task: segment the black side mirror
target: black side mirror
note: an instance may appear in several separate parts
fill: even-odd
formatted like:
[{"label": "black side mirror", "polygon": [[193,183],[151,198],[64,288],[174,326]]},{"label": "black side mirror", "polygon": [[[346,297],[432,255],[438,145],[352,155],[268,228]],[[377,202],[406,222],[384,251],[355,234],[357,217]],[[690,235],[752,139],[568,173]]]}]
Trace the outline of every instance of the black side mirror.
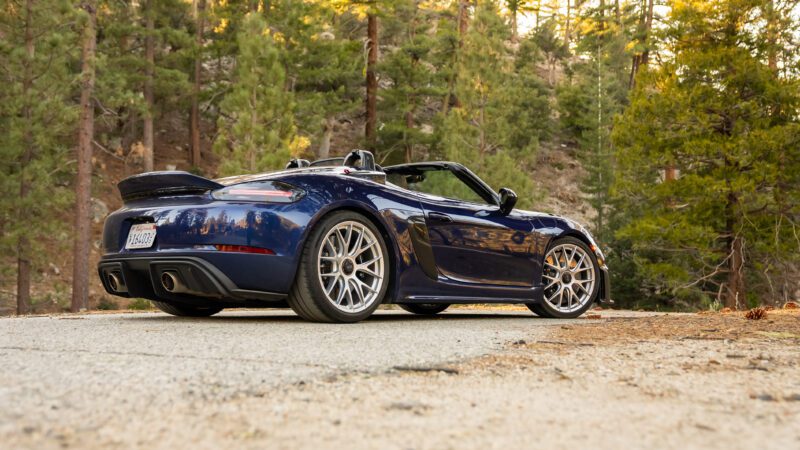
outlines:
[{"label": "black side mirror", "polygon": [[499,203],[500,212],[504,215],[508,215],[513,209],[516,203],[518,198],[516,193],[512,190],[507,188],[502,188],[499,190],[500,198],[500,205]]}]

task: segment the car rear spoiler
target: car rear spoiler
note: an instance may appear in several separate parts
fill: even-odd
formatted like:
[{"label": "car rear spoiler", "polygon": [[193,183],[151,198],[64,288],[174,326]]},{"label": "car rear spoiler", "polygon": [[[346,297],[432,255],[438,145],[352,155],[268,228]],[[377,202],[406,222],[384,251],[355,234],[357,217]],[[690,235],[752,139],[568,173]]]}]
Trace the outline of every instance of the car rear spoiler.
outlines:
[{"label": "car rear spoiler", "polygon": [[161,171],[157,172],[149,172],[129,177],[117,184],[123,201],[127,201],[139,198],[155,197],[180,194],[201,193],[221,188],[224,186],[209,179],[183,171]]}]

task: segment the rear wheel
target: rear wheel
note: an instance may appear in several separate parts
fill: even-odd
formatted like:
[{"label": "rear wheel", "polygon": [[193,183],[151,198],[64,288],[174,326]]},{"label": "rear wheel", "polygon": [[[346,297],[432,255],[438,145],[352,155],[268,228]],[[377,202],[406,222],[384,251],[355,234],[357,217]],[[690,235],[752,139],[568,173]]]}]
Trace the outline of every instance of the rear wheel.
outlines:
[{"label": "rear wheel", "polygon": [[189,305],[179,305],[156,301],[151,302],[159,309],[164,312],[175,316],[188,317],[206,317],[211,316],[221,311],[224,308],[218,307],[205,307]]},{"label": "rear wheel", "polygon": [[579,316],[590,308],[599,291],[599,272],[598,263],[595,255],[584,242],[572,237],[566,237],[557,240],[552,244],[545,257],[542,270],[543,300],[541,303],[527,305],[537,316],[548,318],[574,318]]},{"label": "rear wheel", "polygon": [[383,301],[388,285],[389,264],[387,248],[379,231],[372,222],[360,214],[348,211],[340,211],[325,217],[312,231],[305,244],[297,276],[288,299],[289,305],[299,315],[309,321],[347,323],[360,321],[371,315]]},{"label": "rear wheel", "polygon": [[429,304],[425,304],[398,304],[399,307],[411,313],[423,315],[432,315],[437,314],[446,310],[451,304],[435,304],[431,303]]}]

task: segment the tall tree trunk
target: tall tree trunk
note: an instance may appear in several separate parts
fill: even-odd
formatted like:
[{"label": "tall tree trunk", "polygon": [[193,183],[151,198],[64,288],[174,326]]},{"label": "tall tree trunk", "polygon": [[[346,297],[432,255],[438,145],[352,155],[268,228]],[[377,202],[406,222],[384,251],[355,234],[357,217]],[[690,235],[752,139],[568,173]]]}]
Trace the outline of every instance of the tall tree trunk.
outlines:
[{"label": "tall tree trunk", "polygon": [[724,304],[727,307],[740,310],[747,309],[747,304],[744,277],[744,244],[743,239],[738,233],[738,222],[737,217],[738,197],[734,192],[730,192],[727,198],[726,212],[727,216],[726,225],[728,260],[728,272],[727,287]]},{"label": "tall tree trunk", "polygon": [[374,12],[368,15],[368,51],[366,81],[366,113],[365,138],[368,149],[374,151],[377,138],[376,134],[377,118],[377,94],[378,86],[376,70],[378,59],[378,17]]},{"label": "tall tree trunk", "polygon": [[451,101],[455,107],[460,107],[460,103],[454,92],[457,78],[458,53],[463,46],[464,36],[466,34],[468,26],[468,12],[469,0],[459,0],[456,21],[456,25],[459,37],[458,44],[458,48],[454,49],[453,57],[451,64],[452,72],[448,80],[448,85],[446,94],[443,103],[442,111],[445,116],[449,111]]},{"label": "tall tree trunk", "polygon": [[[25,119],[23,139],[24,148],[20,166],[19,205],[17,215],[19,222],[24,224],[26,212],[22,205],[29,194],[30,184],[26,177],[26,170],[33,157],[35,141],[31,128],[32,124],[32,113],[30,93],[33,82],[32,64],[35,55],[34,38],[32,28],[33,0],[27,0],[25,4],[25,16],[24,29],[26,56],[22,85],[22,95],[23,103],[22,114]],[[26,235],[22,233],[17,242],[17,315],[30,314],[31,263],[29,257],[29,242]]]},{"label": "tall tree trunk", "polygon": [[648,0],[648,4],[645,23],[645,47],[642,56],[640,66],[649,64],[649,47],[650,35],[652,27],[653,14],[654,10],[654,0]]},{"label": "tall tree trunk", "polygon": [[571,17],[571,0],[566,0],[566,8],[565,29],[564,40],[565,46],[568,50],[570,45],[571,35],[570,23]]},{"label": "tall tree trunk", "polygon": [[514,11],[510,11],[511,33],[512,33],[511,38],[512,42],[516,43],[519,39],[518,30],[518,25],[517,10],[512,10]]},{"label": "tall tree trunk", "polygon": [[95,79],[96,17],[96,6],[94,1],[88,0],[81,5],[89,16],[83,31],[80,109],[80,116],[77,155],[76,206],[75,230],[73,256],[73,275],[71,307],[72,313],[87,309],[88,305],[88,274],[91,233],[91,225],[90,210],[91,205],[92,145],[94,126],[94,112],[93,95]]},{"label": "tall tree trunk", "polygon": [[192,92],[190,116],[190,134],[191,156],[191,163],[194,167],[198,167],[201,162],[201,148],[200,125],[199,100],[201,89],[202,52],[205,16],[205,0],[195,0],[196,4],[196,31],[195,40],[197,53],[194,63],[193,88]]},{"label": "tall tree trunk", "polygon": [[414,110],[412,105],[412,109],[406,112],[405,117],[406,132],[405,133],[405,162],[409,163],[413,162],[414,158],[413,151],[413,143],[408,139],[408,134],[414,127]]},{"label": "tall tree trunk", "polygon": [[647,65],[649,61],[649,49],[648,49],[652,25],[654,0],[643,0],[642,7],[642,15],[641,13],[638,27],[640,36],[645,47],[641,54],[635,54],[632,59],[631,70],[629,81],[629,88],[632,89],[635,87],[635,78],[639,70],[643,65]]},{"label": "tall tree trunk", "polygon": [[778,69],[777,58],[777,52],[778,26],[777,21],[778,17],[775,8],[774,0],[769,0],[766,5],[766,9],[765,13],[767,24],[766,34],[767,40],[767,45],[768,67],[776,74]]},{"label": "tall tree trunk", "polygon": [[468,28],[469,6],[470,0],[459,0],[458,13],[458,25],[459,37],[462,39]]},{"label": "tall tree trunk", "polygon": [[153,121],[154,109],[154,96],[153,91],[154,75],[155,31],[153,4],[154,0],[149,0],[147,4],[146,17],[145,57],[146,63],[144,86],[144,98],[146,106],[146,111],[144,117],[144,126],[143,139],[144,153],[143,157],[144,161],[144,172],[154,171],[154,125]]},{"label": "tall tree trunk", "polygon": [[323,133],[321,141],[317,151],[317,159],[323,159],[328,158],[330,154],[331,139],[334,131],[336,121],[335,117],[327,117],[323,124]]}]

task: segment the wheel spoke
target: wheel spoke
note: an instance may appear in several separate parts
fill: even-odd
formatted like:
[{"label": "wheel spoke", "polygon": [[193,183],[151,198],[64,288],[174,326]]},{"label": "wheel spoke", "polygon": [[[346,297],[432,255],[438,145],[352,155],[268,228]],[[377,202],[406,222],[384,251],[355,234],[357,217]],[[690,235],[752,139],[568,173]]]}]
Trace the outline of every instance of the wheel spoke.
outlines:
[{"label": "wheel spoke", "polygon": [[350,255],[355,256],[356,252],[359,252],[363,239],[364,234],[363,232],[359,232],[356,240],[353,246],[353,250],[349,253]]},{"label": "wheel spoke", "polygon": [[374,271],[368,268],[363,267],[359,267],[356,269],[356,273],[363,273],[370,276],[378,279],[382,279],[382,276],[377,273]]},{"label": "wheel spoke", "polygon": [[351,281],[352,289],[356,292],[358,299],[363,305],[364,302],[365,304],[364,295],[355,279],[351,279]]},{"label": "wheel spoke", "polygon": [[337,305],[341,305],[345,295],[345,289],[343,279],[341,277],[336,280],[336,283],[339,289],[338,290],[337,297],[335,301],[336,306]]}]

